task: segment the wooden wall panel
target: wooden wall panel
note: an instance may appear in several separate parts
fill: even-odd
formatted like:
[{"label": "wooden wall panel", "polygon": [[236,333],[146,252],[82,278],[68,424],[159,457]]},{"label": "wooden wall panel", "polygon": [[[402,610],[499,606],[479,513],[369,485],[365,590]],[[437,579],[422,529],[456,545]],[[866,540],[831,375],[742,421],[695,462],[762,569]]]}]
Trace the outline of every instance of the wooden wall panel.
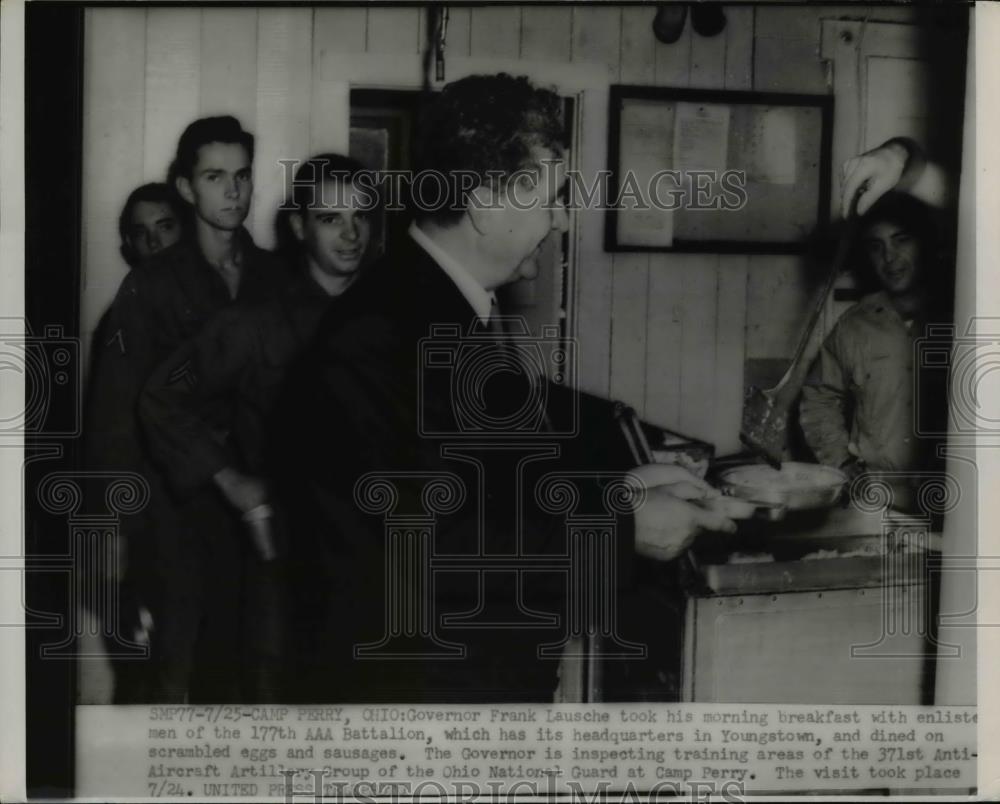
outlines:
[{"label": "wooden wall panel", "polygon": [[618,80],[620,74],[621,54],[621,9],[614,7],[588,6],[577,6],[573,8],[572,23],[572,60],[606,65],[610,82]]},{"label": "wooden wall panel", "polygon": [[258,11],[257,114],[254,203],[251,212],[251,232],[258,244],[265,248],[272,248],[276,241],[274,224],[277,210],[291,189],[290,181],[293,171],[283,166],[281,161],[305,159],[310,155],[310,112],[312,68],[312,11],[308,9],[268,9]]},{"label": "wooden wall panel", "polygon": [[202,12],[201,31],[201,69],[199,115],[204,116],[231,114],[239,119],[244,128],[252,132],[256,130],[257,44],[257,9],[235,9],[203,8]]},{"label": "wooden wall panel", "polygon": [[470,52],[471,56],[480,58],[493,57],[504,57],[517,58],[520,54],[521,26],[521,8],[517,6],[483,6],[471,8],[471,27]]},{"label": "wooden wall panel", "polygon": [[314,10],[313,23],[313,53],[318,57],[323,50],[339,53],[365,53],[369,16],[367,9],[360,7],[323,7]]},{"label": "wooden wall panel", "polygon": [[446,58],[451,55],[463,57],[471,55],[471,8],[465,8],[453,8],[449,9],[448,27],[446,33]]},{"label": "wooden wall panel", "polygon": [[670,44],[665,44],[656,39],[650,30],[649,36],[654,39],[653,51],[654,55],[655,81],[657,85],[664,86],[687,87],[690,79],[690,66],[692,46],[692,30],[690,24],[690,20],[686,20],[684,28],[678,40]]},{"label": "wooden wall panel", "polygon": [[801,260],[794,256],[770,255],[754,255],[749,258],[747,317],[747,359],[771,359],[791,356],[797,341],[798,326],[805,317],[811,289],[805,278]]},{"label": "wooden wall panel", "polygon": [[655,49],[656,41],[652,34],[651,27],[656,10],[653,6],[630,6],[622,9],[621,30],[621,56],[620,79],[623,84],[652,84],[655,77]]},{"label": "wooden wall panel", "polygon": [[714,440],[718,456],[740,451],[739,433],[742,416],[746,352],[747,287],[749,258],[743,255],[723,255],[719,257],[717,292],[717,317],[715,380]]},{"label": "wooden wall panel", "polygon": [[[612,318],[611,303],[613,262],[611,256],[603,251],[603,234],[604,214],[601,210],[591,209],[578,211],[579,240],[580,252],[586,256],[577,267],[577,334],[581,364],[581,387],[589,392],[608,397],[610,391],[612,334],[611,323]],[[572,21],[572,61],[605,64],[609,82],[617,80],[620,60],[620,12],[617,8],[597,7],[574,7]],[[593,154],[591,164],[606,164],[606,154]],[[581,149],[588,149],[587,143],[580,143]]]},{"label": "wooden wall panel", "polygon": [[349,148],[349,114],[345,120],[345,102],[349,105],[349,98],[345,99],[345,88],[337,76],[324,75],[320,68],[324,53],[364,53],[368,26],[368,14],[365,8],[319,8],[314,11],[313,24],[313,59],[312,92],[310,123],[310,155],[326,152],[346,153]]},{"label": "wooden wall panel", "polygon": [[758,7],[755,35],[763,39],[794,39],[812,41],[818,46],[820,33],[818,23],[820,17],[831,15],[829,9],[809,8],[792,6],[771,5]]},{"label": "wooden wall panel", "polygon": [[726,51],[728,39],[724,32],[712,37],[704,37],[693,33],[691,39],[690,74],[688,85],[693,88],[720,89],[724,86],[726,59]]},{"label": "wooden wall panel", "polygon": [[84,355],[82,365],[87,367],[91,334],[128,269],[119,252],[118,216],[129,192],[144,181],[143,155],[145,104],[145,47],[146,9],[119,10],[112,18],[106,18],[101,10],[87,9],[85,24],[83,136],[83,190],[81,335]]},{"label": "wooden wall panel", "polygon": [[[681,431],[713,443],[721,451],[720,434],[732,424],[720,420],[720,396],[741,396],[741,389],[733,388],[721,374],[719,365],[722,334],[719,305],[722,286],[731,279],[721,271],[720,255],[687,255],[683,263],[685,279],[684,353],[681,360]],[[691,42],[689,88],[722,89],[725,85],[726,50],[727,38],[721,34],[711,37],[700,36],[692,31]],[[727,294],[725,299],[738,304],[739,299]],[[731,412],[723,405],[723,412]]]},{"label": "wooden wall panel", "polygon": [[680,375],[681,403],[679,425],[681,432],[711,442],[715,441],[716,366],[717,346],[719,255],[687,255],[680,270],[683,270],[683,349],[680,355]]},{"label": "wooden wall panel", "polygon": [[155,8],[147,11],[146,44],[146,99],[144,144],[143,148],[144,176],[147,181],[163,181],[174,155],[179,137],[188,124],[198,118],[201,80],[201,9]]},{"label": "wooden wall panel", "polygon": [[423,7],[386,8],[374,6],[368,9],[367,52],[391,54],[399,53],[411,54],[420,52],[420,16],[426,13]]},{"label": "wooden wall panel", "polygon": [[755,6],[731,6],[726,8],[727,25],[724,34],[726,42],[725,51],[725,88],[730,89],[751,89],[753,85],[753,44],[755,32]]},{"label": "wooden wall panel", "polygon": [[611,307],[611,321],[610,392],[612,397],[633,406],[641,416],[645,415],[647,376],[646,343],[649,333],[649,307],[650,303],[649,258],[641,254],[616,254],[613,260]]},{"label": "wooden wall panel", "polygon": [[[742,414],[745,379],[747,303],[749,257],[742,255],[722,255],[719,260],[719,272],[717,304],[718,314],[715,375],[716,379],[715,434],[715,445],[719,456],[740,451],[739,433]],[[754,7],[728,7],[725,35],[724,88],[734,90],[746,90],[752,87],[753,62]]]},{"label": "wooden wall panel", "polygon": [[[677,430],[681,427],[682,416],[681,355],[687,347],[684,335],[684,311],[690,304],[685,278],[688,254],[651,254],[649,258],[650,300],[647,327],[645,413],[651,422]],[[686,21],[679,40],[671,44],[664,44],[655,38],[650,27],[647,36],[652,41],[653,59],[653,83],[659,86],[687,87],[689,82],[692,39],[690,20]],[[636,37],[642,37],[641,31],[636,31]]]},{"label": "wooden wall panel", "polygon": [[568,7],[526,6],[522,9],[520,39],[520,53],[522,58],[543,61],[569,61],[572,54],[571,40],[572,32],[572,9]]},{"label": "wooden wall panel", "polygon": [[677,430],[681,425],[681,369],[682,355],[688,347],[684,337],[684,314],[689,302],[684,273],[669,268],[670,255],[657,255],[650,259],[649,286],[648,328],[645,347],[646,355],[646,383],[645,416],[651,423]]},{"label": "wooden wall panel", "polygon": [[821,16],[832,16],[829,9],[801,7],[785,7],[774,5],[763,5],[756,8],[754,88],[759,91],[824,93],[828,91],[825,65],[819,59]]},{"label": "wooden wall panel", "polygon": [[[657,334],[650,321],[651,310],[650,259],[647,254],[616,254],[613,258],[611,301],[611,321],[610,392],[613,398],[627,402],[644,418],[647,414],[647,340],[651,332]],[[621,9],[620,81],[629,84],[652,84],[654,80],[653,38],[650,27],[656,9],[648,7],[628,7]]]}]

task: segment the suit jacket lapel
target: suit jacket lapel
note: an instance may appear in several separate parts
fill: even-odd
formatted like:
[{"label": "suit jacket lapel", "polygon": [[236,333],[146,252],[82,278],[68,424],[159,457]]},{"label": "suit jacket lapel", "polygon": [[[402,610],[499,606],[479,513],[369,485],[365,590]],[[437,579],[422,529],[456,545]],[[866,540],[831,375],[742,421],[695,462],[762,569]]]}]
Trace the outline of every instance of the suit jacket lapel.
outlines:
[{"label": "suit jacket lapel", "polygon": [[419,289],[419,300],[434,317],[428,317],[428,322],[457,323],[463,328],[461,334],[466,334],[470,325],[478,319],[474,309],[444,270],[422,249],[415,247],[418,252],[414,267]]}]

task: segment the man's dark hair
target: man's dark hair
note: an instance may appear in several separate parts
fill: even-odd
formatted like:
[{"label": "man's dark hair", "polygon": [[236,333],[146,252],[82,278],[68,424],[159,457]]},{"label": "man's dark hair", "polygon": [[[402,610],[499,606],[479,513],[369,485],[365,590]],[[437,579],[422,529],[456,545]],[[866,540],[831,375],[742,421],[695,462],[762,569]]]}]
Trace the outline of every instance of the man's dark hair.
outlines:
[{"label": "man's dark hair", "polygon": [[[561,100],[554,91],[533,86],[526,77],[514,77],[502,74],[470,76],[447,85],[431,102],[421,118],[417,165],[418,171],[434,171],[444,174],[473,173],[480,185],[498,177],[501,181],[518,171],[538,167],[531,152],[534,147],[548,148],[559,156],[565,147]],[[456,180],[440,183],[447,186],[448,199],[433,215],[445,221],[460,217],[466,201],[456,189]]]},{"label": "man's dark hair", "polygon": [[884,195],[859,219],[858,234],[855,253],[859,286],[866,293],[881,287],[874,276],[865,249],[866,232],[873,226],[880,223],[894,224],[916,238],[920,245],[921,264],[921,279],[934,306],[950,315],[954,286],[953,268],[943,251],[939,236],[936,213],[930,206],[909,194],[897,191],[890,191]]},{"label": "man's dark hair", "polygon": [[254,136],[243,130],[239,121],[233,116],[218,116],[199,119],[191,123],[185,130],[179,140],[176,155],[170,169],[169,176],[171,183],[178,177],[192,178],[192,172],[197,161],[199,148],[210,143],[239,144],[246,149],[250,163],[254,157]]},{"label": "man's dark hair", "polygon": [[[334,153],[324,153],[311,158],[298,167],[293,180],[292,203],[297,210],[305,210],[319,198],[319,189],[323,181],[338,181],[346,183],[352,183],[358,175],[367,169],[355,158]],[[373,205],[378,203],[374,195],[374,185],[377,178],[373,174],[372,179],[364,188],[371,197]]]},{"label": "man's dark hair", "polygon": [[852,261],[859,286],[866,291],[876,290],[881,287],[873,273],[867,250],[867,233],[875,224],[890,223],[898,226],[920,241],[922,260],[928,264],[933,258],[936,247],[935,229],[932,210],[925,204],[909,195],[898,191],[890,191],[877,200],[867,212],[859,218],[852,253]]},{"label": "man's dark hair", "polygon": [[932,244],[934,240],[935,228],[932,209],[923,202],[906,193],[894,191],[884,194],[859,220],[859,231],[863,237],[866,230],[877,223],[893,223],[921,240],[924,245]]},{"label": "man's dark hair", "polygon": [[139,258],[130,245],[128,235],[132,214],[136,206],[141,202],[156,203],[164,203],[170,206],[180,227],[183,223],[181,212],[182,206],[180,200],[171,186],[160,182],[144,184],[133,190],[128,197],[119,217],[120,251],[126,262],[132,267],[139,262]]}]

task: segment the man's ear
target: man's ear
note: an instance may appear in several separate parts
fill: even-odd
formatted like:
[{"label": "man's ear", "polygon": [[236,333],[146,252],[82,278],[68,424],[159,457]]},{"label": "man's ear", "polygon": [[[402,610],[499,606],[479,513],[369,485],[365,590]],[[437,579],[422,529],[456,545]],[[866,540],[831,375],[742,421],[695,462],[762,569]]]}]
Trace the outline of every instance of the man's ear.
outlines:
[{"label": "man's ear", "polygon": [[195,199],[190,180],[184,176],[177,176],[175,180],[175,186],[178,193],[184,201],[193,206],[195,203]]},{"label": "man's ear", "polygon": [[299,241],[305,241],[304,221],[300,212],[291,212],[288,217],[289,225],[295,237]]},{"label": "man's ear", "polygon": [[494,213],[502,207],[500,194],[497,188],[482,184],[471,192],[467,199],[466,212],[472,225],[479,234],[489,233],[498,217]]}]

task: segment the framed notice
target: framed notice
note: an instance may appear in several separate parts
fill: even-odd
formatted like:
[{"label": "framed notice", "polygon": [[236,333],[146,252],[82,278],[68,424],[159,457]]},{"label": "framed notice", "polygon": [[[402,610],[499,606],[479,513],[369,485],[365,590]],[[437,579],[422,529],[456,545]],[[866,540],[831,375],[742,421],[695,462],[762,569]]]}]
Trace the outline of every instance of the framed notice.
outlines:
[{"label": "framed notice", "polygon": [[807,237],[829,217],[833,96],[682,89],[659,87],[614,85],[610,89],[609,175],[605,239],[606,251],[663,251],[733,253],[794,253],[804,250]]}]

